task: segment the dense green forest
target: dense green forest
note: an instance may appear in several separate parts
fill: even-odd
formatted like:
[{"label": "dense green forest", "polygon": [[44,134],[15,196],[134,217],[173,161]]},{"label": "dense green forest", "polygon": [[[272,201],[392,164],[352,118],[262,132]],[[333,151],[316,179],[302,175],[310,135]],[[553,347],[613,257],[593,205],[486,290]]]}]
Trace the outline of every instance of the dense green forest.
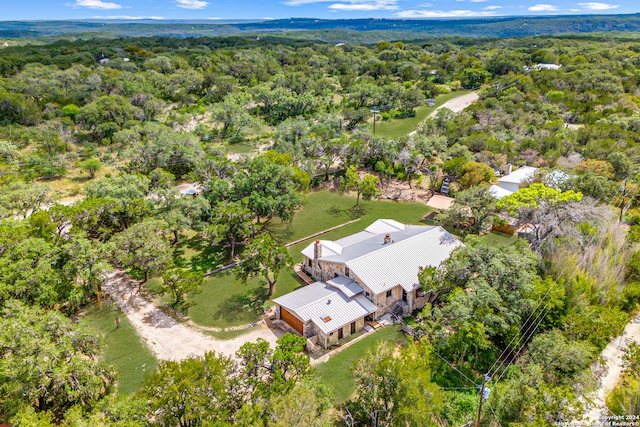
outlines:
[{"label": "dense green forest", "polygon": [[[453,38],[337,45],[273,35],[187,38],[125,38],[70,41],[0,48],[0,420],[17,426],[158,425],[458,426],[476,419],[479,386],[487,372],[491,392],[481,412],[482,426],[544,426],[580,419],[588,393],[597,386],[591,367],[611,338],[619,335],[640,303],[640,212],[637,205],[640,153],[640,44],[627,34],[477,39]],[[134,395],[115,394],[119,374],[100,358],[103,338],[72,318],[100,303],[106,274],[120,268],[159,295],[167,294],[172,309],[186,311],[204,282],[204,272],[230,261],[247,258],[232,274],[240,282],[261,281],[244,310],[263,309],[293,262],[276,230],[295,220],[310,193],[328,188],[358,194],[348,215],[363,216],[374,198],[390,186],[437,191],[447,177],[455,205],[434,219],[466,242],[439,269],[423,269],[419,278],[431,304],[405,321],[418,336],[408,346],[377,345],[352,367],[356,391],[346,402],[337,402],[303,355],[304,341],[286,334],[274,350],[262,342],[245,344],[233,360],[213,354],[178,362],[162,362]],[[477,90],[480,99],[459,114],[442,108],[411,132],[387,139],[373,132],[372,124],[399,123],[416,114],[428,100],[463,90]],[[608,399],[609,409],[620,415],[638,414],[638,349],[633,346],[627,355],[625,379]],[[531,186],[497,202],[486,187],[510,165],[539,167]],[[535,225],[534,231],[506,246],[488,244],[487,230],[510,222]],[[194,181],[202,185],[201,197],[179,197],[175,184]],[[196,262],[186,262],[183,244],[196,238],[201,244]],[[558,64],[558,69],[536,69],[536,64]],[[408,206],[399,201],[392,208],[402,212]]]}]

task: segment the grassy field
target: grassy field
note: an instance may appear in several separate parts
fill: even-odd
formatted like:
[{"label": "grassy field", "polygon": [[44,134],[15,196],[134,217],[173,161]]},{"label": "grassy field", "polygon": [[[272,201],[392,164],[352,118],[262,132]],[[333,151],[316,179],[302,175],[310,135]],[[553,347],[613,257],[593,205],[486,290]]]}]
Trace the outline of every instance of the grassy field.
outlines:
[{"label": "grassy field", "polygon": [[[131,394],[139,389],[146,376],[154,371],[158,364],[157,360],[138,335],[123,313],[109,301],[104,301],[101,311],[94,307],[90,308],[79,322],[90,326],[104,335],[105,349],[101,359],[115,367],[118,376],[117,394]],[[120,327],[116,330],[114,321],[116,317],[120,317]]]},{"label": "grassy field", "polygon": [[370,335],[358,342],[332,357],[325,363],[316,366],[315,370],[322,382],[334,389],[335,394],[334,399],[335,403],[343,403],[351,397],[355,390],[355,385],[352,370],[354,363],[363,356],[379,342],[391,342],[400,345],[406,344],[407,340],[397,325],[384,328]]},{"label": "grassy field", "polygon": [[[298,212],[290,225],[275,221],[268,226],[275,238],[283,244],[344,223],[359,217],[359,221],[322,236],[323,239],[335,240],[360,231],[379,218],[390,218],[406,223],[420,224],[420,219],[430,211],[424,204],[374,200],[360,203],[361,207],[356,216],[353,209],[355,205],[355,197],[325,190],[308,193],[303,208]],[[223,328],[250,323],[257,320],[262,311],[266,297],[265,292],[266,286],[261,285],[260,279],[254,279],[245,285],[234,277],[232,270],[208,278],[201,293],[190,297],[192,305],[188,311],[188,315],[195,323],[205,326]],[[286,294],[302,286],[292,268],[281,272],[276,285],[273,298]],[[300,252],[312,239],[288,248],[295,263],[302,261]],[[185,251],[185,258],[192,259],[199,256],[195,250]]]},{"label": "grassy field", "polygon": [[189,297],[191,304],[188,310],[188,314],[192,321],[203,326],[222,328],[246,324],[256,321],[263,312],[263,304],[266,297],[266,286],[261,286],[259,279],[254,279],[245,284],[236,279],[232,271],[227,271],[208,278],[200,293]]},{"label": "grassy field", "polygon": [[517,236],[499,232],[491,231],[491,232],[483,236],[482,241],[484,245],[499,247],[499,248],[508,246],[514,243],[518,238]]},{"label": "grassy field", "polygon": [[[415,117],[412,117],[400,119],[393,119],[386,121],[376,120],[376,135],[386,138],[397,138],[406,135],[411,132],[437,108],[449,100],[463,95],[468,93],[471,91],[456,91],[436,97],[436,106],[430,107],[424,105],[416,108],[416,113]],[[370,121],[372,131],[373,128],[373,118]]]}]

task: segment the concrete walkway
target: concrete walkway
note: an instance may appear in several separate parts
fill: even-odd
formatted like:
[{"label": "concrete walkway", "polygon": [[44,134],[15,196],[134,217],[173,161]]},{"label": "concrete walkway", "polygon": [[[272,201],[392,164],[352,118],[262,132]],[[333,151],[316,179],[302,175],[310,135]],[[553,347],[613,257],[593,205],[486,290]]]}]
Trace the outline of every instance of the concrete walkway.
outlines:
[{"label": "concrete walkway", "polygon": [[623,372],[622,359],[625,350],[632,341],[640,344],[640,315],[636,315],[626,326],[622,335],[613,339],[601,353],[602,358],[606,361],[605,375],[601,379],[600,385],[594,394],[590,396],[593,400],[593,406],[586,411],[584,419],[590,422],[595,423],[602,417],[607,415],[606,403],[606,397],[620,381]]},{"label": "concrete walkway", "polygon": [[245,342],[253,342],[260,338],[265,339],[274,347],[278,338],[284,334],[282,330],[270,329],[262,323],[258,327],[245,334],[230,340],[219,340],[194,330],[176,321],[158,308],[138,290],[138,285],[122,271],[118,271],[109,275],[103,289],[118,305],[147,345],[159,360],[181,360],[193,355],[200,356],[207,352],[214,351],[232,357]]}]

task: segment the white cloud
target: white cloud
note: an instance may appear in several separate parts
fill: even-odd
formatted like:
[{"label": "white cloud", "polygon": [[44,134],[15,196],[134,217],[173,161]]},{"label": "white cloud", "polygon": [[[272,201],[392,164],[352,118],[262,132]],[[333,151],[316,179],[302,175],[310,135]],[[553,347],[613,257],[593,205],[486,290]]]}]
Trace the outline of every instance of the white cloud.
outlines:
[{"label": "white cloud", "polygon": [[325,2],[331,2],[336,0],[289,0],[282,3],[289,6],[297,6],[301,5],[318,3]]},{"label": "white cloud", "polygon": [[387,10],[396,10],[400,8],[396,5],[398,0],[289,0],[282,3],[289,6],[297,6],[309,4],[333,2],[328,8],[333,11],[341,10],[342,11],[364,11]]},{"label": "white cloud", "polygon": [[177,4],[176,3],[177,7],[187,9],[204,9],[209,3],[205,1],[199,0],[176,0]]},{"label": "white cloud", "polygon": [[122,9],[122,6],[118,4],[110,2],[104,2],[100,0],[76,0],[75,3],[65,3],[66,6],[77,8],[80,7],[86,7],[92,9],[112,10],[115,9]]},{"label": "white cloud", "polygon": [[485,2],[488,0],[470,0],[471,3],[478,3]]},{"label": "white cloud", "polygon": [[578,7],[579,6],[583,9],[595,11],[608,10],[615,9],[619,7],[621,5],[617,5],[595,2],[589,2],[585,3],[578,3]]},{"label": "white cloud", "polygon": [[359,2],[352,1],[349,3],[337,3],[329,5],[328,8],[332,10],[351,11],[364,11],[387,10],[397,10],[399,7],[395,5],[396,1],[382,0],[377,1],[369,2]]},{"label": "white cloud", "polygon": [[384,10],[396,10],[400,8],[397,6],[398,0],[343,0],[339,3],[335,2],[341,0],[288,0],[282,3],[288,6],[301,6],[306,4],[325,3],[333,3],[326,7],[335,12],[338,10],[348,11],[359,10],[357,11]]},{"label": "white cloud", "polygon": [[504,7],[495,5],[493,6],[488,6],[483,9],[485,10],[496,10],[501,9]]},{"label": "white cloud", "polygon": [[528,8],[529,11],[536,12],[548,12],[557,11],[558,7],[553,5],[545,4],[535,4],[537,5]]},{"label": "white cloud", "polygon": [[455,10],[447,11],[433,10],[435,11],[421,10],[407,10],[396,13],[398,17],[407,18],[445,18],[468,17],[476,17],[499,16],[497,13],[490,11]]},{"label": "white cloud", "polygon": [[102,19],[109,20],[107,19],[122,20],[161,20],[165,19],[164,17],[160,16],[140,16],[120,15],[112,15],[108,16],[94,16],[91,18],[96,19]]}]

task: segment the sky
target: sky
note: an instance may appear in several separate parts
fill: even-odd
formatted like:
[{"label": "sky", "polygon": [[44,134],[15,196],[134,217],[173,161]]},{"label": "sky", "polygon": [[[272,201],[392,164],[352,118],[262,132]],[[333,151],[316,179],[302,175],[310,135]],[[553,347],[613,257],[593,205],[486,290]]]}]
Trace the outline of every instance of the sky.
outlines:
[{"label": "sky", "polygon": [[640,12],[640,0],[617,0],[610,2],[594,2],[582,0],[0,0],[0,21],[9,20],[104,19],[212,19],[270,19],[296,17],[336,19],[365,18],[444,18],[471,17],[591,14],[624,14]]}]

